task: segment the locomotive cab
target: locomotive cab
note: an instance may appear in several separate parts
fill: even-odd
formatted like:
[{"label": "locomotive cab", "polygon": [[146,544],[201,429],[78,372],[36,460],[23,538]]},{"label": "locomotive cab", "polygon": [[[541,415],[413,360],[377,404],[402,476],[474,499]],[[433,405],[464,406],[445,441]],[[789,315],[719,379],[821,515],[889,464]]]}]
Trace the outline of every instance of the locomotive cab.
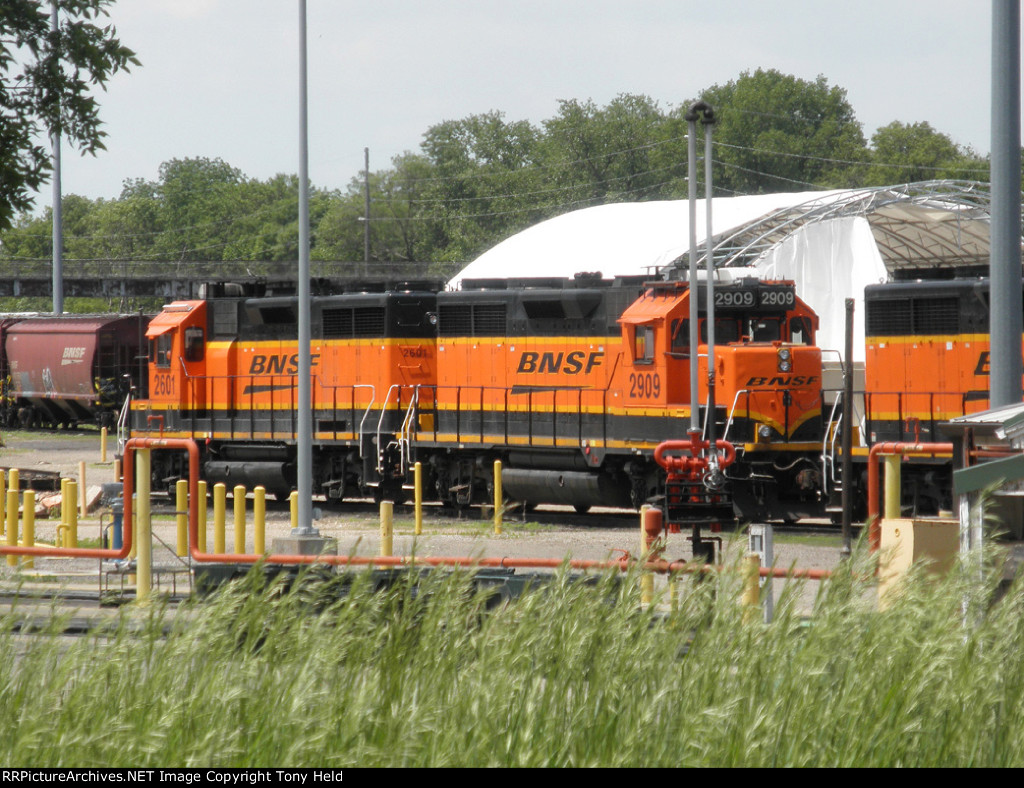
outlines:
[{"label": "locomotive cab", "polygon": [[149,349],[148,399],[151,410],[168,411],[203,412],[206,407],[205,388],[199,384],[206,376],[206,304],[201,301],[183,301],[169,304],[151,321],[146,333]]},{"label": "locomotive cab", "polygon": [[[820,413],[821,355],[813,343],[818,317],[796,296],[792,283],[745,280],[719,287],[715,292],[715,377],[716,419],[726,418],[723,424],[738,431],[733,437],[747,442],[791,440]],[[681,408],[687,416],[691,402],[690,381],[691,363],[698,363],[696,403],[708,402],[708,352],[709,330],[705,290],[698,291],[698,352],[690,352],[690,291],[686,283],[670,282],[655,284],[623,313],[619,321],[625,353],[621,384],[626,406]]]}]

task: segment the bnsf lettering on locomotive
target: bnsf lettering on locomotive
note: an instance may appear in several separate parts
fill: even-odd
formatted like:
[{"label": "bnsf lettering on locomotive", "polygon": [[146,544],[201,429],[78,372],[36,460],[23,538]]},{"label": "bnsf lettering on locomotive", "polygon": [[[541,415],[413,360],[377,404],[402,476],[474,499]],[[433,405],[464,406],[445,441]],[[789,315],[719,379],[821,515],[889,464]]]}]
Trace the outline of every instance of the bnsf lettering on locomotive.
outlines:
[{"label": "bnsf lettering on locomotive", "polygon": [[786,377],[780,376],[770,377],[752,377],[745,383],[746,387],[763,387],[786,386],[809,386],[820,381],[818,376],[805,376],[800,375]]},{"label": "bnsf lettering on locomotive", "polygon": [[573,351],[567,354],[550,352],[543,353],[533,352],[523,352],[516,373],[558,373],[569,374],[590,373],[595,367],[600,366],[604,354],[602,350],[588,353],[584,351]]},{"label": "bnsf lettering on locomotive", "polygon": [[[263,374],[278,375],[293,375],[298,373],[298,352],[290,355],[283,354],[267,355],[258,354],[253,356],[248,374],[255,375]],[[311,366],[315,366],[320,358],[319,354],[312,354],[311,359]]]},{"label": "bnsf lettering on locomotive", "polygon": [[990,375],[990,351],[984,351],[980,353],[976,367],[974,371],[974,375],[979,376],[986,376]]}]

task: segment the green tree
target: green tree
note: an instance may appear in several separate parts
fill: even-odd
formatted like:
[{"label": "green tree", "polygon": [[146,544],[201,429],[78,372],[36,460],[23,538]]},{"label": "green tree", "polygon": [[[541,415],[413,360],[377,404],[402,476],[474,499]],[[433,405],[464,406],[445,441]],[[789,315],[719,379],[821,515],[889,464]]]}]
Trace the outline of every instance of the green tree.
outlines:
[{"label": "green tree", "polygon": [[564,206],[575,201],[580,205],[662,198],[675,191],[686,170],[686,142],[678,132],[678,124],[673,124],[653,99],[643,95],[621,94],[604,107],[599,107],[592,101],[562,100],[556,117],[545,121],[545,164],[550,173],[549,180],[563,189],[556,197]]},{"label": "green tree", "polygon": [[[702,93],[701,98],[715,108],[717,120],[714,136],[714,158],[718,164],[715,185],[725,195],[835,188],[855,186],[862,177],[860,163],[867,161],[868,153],[861,128],[843,89],[829,84],[823,75],[810,82],[775,70],[759,69],[754,72],[745,72],[736,80],[712,87]],[[680,107],[678,113],[683,114],[687,107]]]},{"label": "green tree", "polygon": [[57,0],[60,22],[56,35],[50,31],[50,3],[39,0],[7,0],[0,5],[0,228],[10,227],[16,214],[32,208],[34,192],[44,183],[51,168],[48,151],[39,141],[39,136],[58,132],[72,145],[89,154],[104,147],[98,103],[90,92],[92,86],[103,86],[115,72],[139,64],[132,51],[119,42],[114,27],[98,25],[113,0]]},{"label": "green tree", "polygon": [[867,176],[871,185],[884,185],[941,179],[979,180],[988,178],[988,163],[968,148],[961,148],[948,136],[937,131],[927,122],[908,124],[895,121],[876,131],[871,140],[872,164]]}]

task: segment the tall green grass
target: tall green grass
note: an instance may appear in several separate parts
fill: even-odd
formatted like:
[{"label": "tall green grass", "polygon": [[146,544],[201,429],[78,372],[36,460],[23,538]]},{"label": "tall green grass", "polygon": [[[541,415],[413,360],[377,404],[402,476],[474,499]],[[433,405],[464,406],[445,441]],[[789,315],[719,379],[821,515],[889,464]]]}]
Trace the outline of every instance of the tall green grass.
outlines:
[{"label": "tall green grass", "polygon": [[969,581],[960,571],[942,581],[912,575],[886,609],[879,612],[867,560],[855,560],[819,590],[810,617],[790,585],[770,626],[740,609],[736,573],[681,581],[678,611],[640,610],[634,577],[590,586],[565,578],[492,611],[462,573],[436,572],[416,585],[400,583],[387,593],[373,593],[358,579],[342,601],[308,587],[263,586],[256,577],[176,614],[157,606],[126,616],[122,626],[87,639],[17,636],[7,620],[0,635],[0,763],[13,766],[1018,766],[1024,765],[1024,593],[1019,585],[991,605],[992,582]]}]

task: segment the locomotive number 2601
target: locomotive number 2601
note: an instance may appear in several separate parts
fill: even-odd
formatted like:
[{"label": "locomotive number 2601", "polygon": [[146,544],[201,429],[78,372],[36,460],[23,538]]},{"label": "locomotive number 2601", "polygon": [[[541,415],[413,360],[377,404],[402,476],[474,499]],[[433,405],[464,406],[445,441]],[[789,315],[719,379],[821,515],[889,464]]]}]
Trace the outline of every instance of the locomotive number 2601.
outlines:
[{"label": "locomotive number 2601", "polygon": [[175,392],[175,383],[173,375],[167,374],[158,374],[154,376],[154,388],[153,395],[158,396],[173,396]]}]

